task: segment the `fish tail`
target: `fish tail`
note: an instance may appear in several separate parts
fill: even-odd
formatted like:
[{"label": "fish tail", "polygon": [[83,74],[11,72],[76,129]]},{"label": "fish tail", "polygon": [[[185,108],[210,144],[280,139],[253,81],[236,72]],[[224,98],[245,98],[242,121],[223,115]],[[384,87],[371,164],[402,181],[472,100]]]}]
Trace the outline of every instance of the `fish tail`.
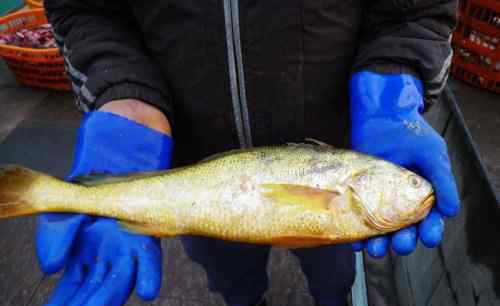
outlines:
[{"label": "fish tail", "polygon": [[35,203],[30,202],[26,196],[35,181],[45,175],[19,166],[11,165],[0,166],[0,219],[34,214],[42,211]]}]

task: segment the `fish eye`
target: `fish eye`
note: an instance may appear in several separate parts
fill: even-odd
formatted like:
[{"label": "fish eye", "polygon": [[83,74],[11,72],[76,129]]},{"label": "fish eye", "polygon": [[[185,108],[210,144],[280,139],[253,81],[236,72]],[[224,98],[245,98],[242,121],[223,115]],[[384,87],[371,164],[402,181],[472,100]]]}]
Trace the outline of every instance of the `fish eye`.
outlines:
[{"label": "fish eye", "polygon": [[414,188],[420,188],[422,184],[422,181],[415,175],[410,175],[408,178],[409,184]]}]

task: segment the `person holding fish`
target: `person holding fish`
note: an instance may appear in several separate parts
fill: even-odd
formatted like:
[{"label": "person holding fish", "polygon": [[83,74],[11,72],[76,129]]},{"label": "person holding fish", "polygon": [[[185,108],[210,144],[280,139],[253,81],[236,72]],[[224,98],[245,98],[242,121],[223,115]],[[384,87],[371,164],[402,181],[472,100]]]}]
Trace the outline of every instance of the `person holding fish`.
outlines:
[{"label": "person holding fish", "polygon": [[[418,1],[237,1],[152,0],[148,1],[45,0],[46,12],[65,60],[79,107],[86,112],[78,137],[73,169],[66,180],[78,181],[80,177],[93,173],[116,175],[163,170],[192,164],[214,154],[232,150],[302,142],[307,138],[318,139],[339,148],[348,148],[381,158],[411,170],[429,181],[435,193],[416,175],[401,172],[378,172],[380,162],[362,162],[353,155],[342,155],[338,162],[322,163],[320,149],[304,149],[299,156],[310,156],[310,168],[285,184],[266,184],[266,201],[290,212],[302,204],[310,209],[310,216],[317,216],[311,211],[332,210],[333,217],[294,225],[308,224],[317,232],[325,227],[347,224],[336,244],[315,236],[270,238],[260,245],[249,227],[247,234],[222,232],[236,241],[198,235],[182,235],[181,240],[188,255],[207,270],[210,289],[222,294],[227,304],[233,306],[265,305],[262,297],[268,286],[266,265],[271,245],[290,246],[307,278],[311,294],[319,306],[344,306],[355,276],[353,250],[364,250],[375,258],[383,257],[391,249],[402,256],[412,253],[419,242],[429,248],[439,245],[443,236],[445,218],[459,214],[459,199],[444,139],[421,116],[438,100],[447,79],[451,57],[450,36],[456,22],[456,0]],[[47,305],[124,305],[134,288],[141,299],[152,300],[158,296],[161,285],[162,251],[156,235],[158,231],[137,223],[127,225],[142,235],[127,231],[116,219],[86,214],[64,214],[48,213],[40,216],[37,232],[37,253],[42,271],[51,274],[64,269],[64,273]],[[181,184],[186,188],[175,191],[188,199],[203,185],[212,186],[220,176],[209,176],[199,169]],[[239,178],[233,194],[236,203],[254,197],[253,176]],[[345,204],[370,202],[386,203],[379,208],[384,218],[363,205],[364,223],[352,223],[359,216],[342,218],[356,209]],[[273,155],[264,150],[253,169],[260,169],[263,177],[278,168]],[[338,182],[333,186],[302,186],[300,182],[306,176],[314,181],[332,175]],[[359,191],[374,182],[383,183],[393,194]],[[106,208],[120,207],[118,197],[99,202]],[[248,170],[232,168],[226,172],[231,178]],[[197,221],[187,220],[191,227],[209,233],[211,228],[202,229]],[[271,220],[251,219],[257,230]],[[124,198],[136,196],[130,187],[120,191]],[[196,197],[192,199],[192,210],[203,211]],[[217,189],[203,194],[205,198],[215,197]],[[391,221],[396,219],[403,228],[396,231]],[[378,166],[357,172],[362,164]],[[420,208],[409,205],[417,198]],[[368,239],[356,238],[361,231]],[[291,170],[298,166],[287,160]]]}]

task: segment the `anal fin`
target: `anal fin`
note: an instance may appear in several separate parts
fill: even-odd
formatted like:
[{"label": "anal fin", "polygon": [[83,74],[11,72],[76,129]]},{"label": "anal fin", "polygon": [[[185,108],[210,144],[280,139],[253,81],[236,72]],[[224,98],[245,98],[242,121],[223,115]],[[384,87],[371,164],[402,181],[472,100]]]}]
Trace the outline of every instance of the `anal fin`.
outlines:
[{"label": "anal fin", "polygon": [[166,230],[166,227],[162,224],[150,224],[137,222],[123,221],[118,221],[121,227],[130,232],[143,235],[150,236],[161,237],[174,236],[178,235],[175,232]]},{"label": "anal fin", "polygon": [[271,243],[273,246],[287,248],[291,249],[298,248],[310,248],[322,246],[332,244],[332,242],[330,239],[322,237],[312,236],[308,237],[308,236],[295,237],[291,236],[284,236],[282,237],[278,237],[272,240]]}]

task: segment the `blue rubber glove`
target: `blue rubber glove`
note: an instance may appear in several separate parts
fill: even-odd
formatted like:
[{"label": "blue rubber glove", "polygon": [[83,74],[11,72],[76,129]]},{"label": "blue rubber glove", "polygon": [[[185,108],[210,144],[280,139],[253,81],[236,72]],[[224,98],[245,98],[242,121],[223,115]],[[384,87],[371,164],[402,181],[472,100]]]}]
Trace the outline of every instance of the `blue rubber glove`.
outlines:
[{"label": "blue rubber glove", "polygon": [[[159,240],[155,238],[132,234],[121,229],[115,220],[104,218],[70,214],[44,214],[39,217],[36,241],[37,253],[41,269],[48,274],[54,273],[65,267],[65,271],[48,303],[53,306],[96,305],[116,306],[124,304],[135,286],[138,296],[144,300],[157,298],[161,284],[161,274],[162,254]],[[84,118],[79,132],[73,169],[68,177],[70,181],[78,177],[91,173],[105,173],[117,175],[142,171],[149,171],[167,169],[170,165],[173,140],[167,136],[122,117],[103,112],[92,112]]]},{"label": "blue rubber glove", "polygon": [[422,94],[422,82],[410,75],[402,74],[385,75],[366,71],[362,71],[353,75],[350,86],[351,102],[351,118],[352,122],[351,139],[352,149],[383,158],[409,169],[421,175],[431,182],[435,190],[436,202],[435,206],[424,220],[417,225],[406,228],[392,234],[374,238],[367,241],[353,244],[356,252],[366,247],[368,253],[373,257],[377,258],[385,256],[390,244],[395,252],[401,255],[407,255],[414,251],[419,237],[422,243],[427,247],[435,247],[441,242],[444,230],[443,216],[450,217],[456,216],[459,212],[459,200],[455,180],[452,173],[445,141],[424,119],[421,115],[424,105]]}]

